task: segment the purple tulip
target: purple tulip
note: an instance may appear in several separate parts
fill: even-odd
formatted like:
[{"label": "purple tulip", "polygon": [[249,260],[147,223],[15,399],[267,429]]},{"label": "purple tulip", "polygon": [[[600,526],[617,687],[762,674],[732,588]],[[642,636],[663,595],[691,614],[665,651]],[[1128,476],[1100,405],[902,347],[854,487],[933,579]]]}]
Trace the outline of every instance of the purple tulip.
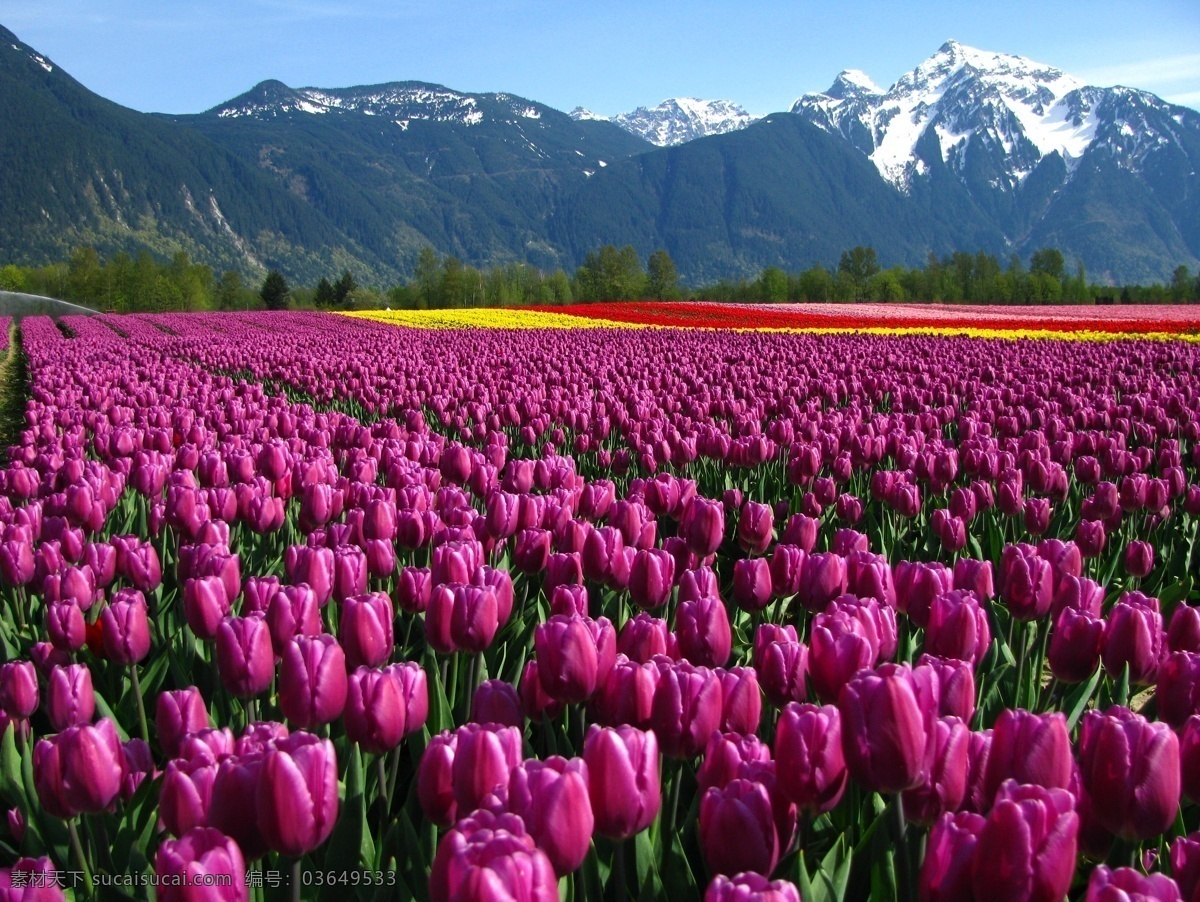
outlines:
[{"label": "purple tulip", "polygon": [[513,685],[502,680],[496,679],[484,681],[477,687],[472,697],[470,720],[477,723],[490,723],[523,728],[525,719],[518,692]]},{"label": "purple tulip", "polygon": [[287,645],[298,636],[316,636],[323,631],[319,606],[316,595],[306,583],[298,586],[283,586],[271,599],[267,607],[265,619],[270,635],[274,655],[282,656]]},{"label": "purple tulip", "polygon": [[629,589],[631,601],[639,607],[646,609],[657,608],[669,600],[673,585],[675,570],[675,561],[668,552],[657,549],[643,549],[636,552],[630,570]]},{"label": "purple tulip", "polygon": [[589,730],[584,746],[583,757],[588,769],[589,793],[597,833],[614,840],[626,839],[646,829],[658,815],[661,805],[658,745],[654,733],[627,726],[612,728],[592,726]]},{"label": "purple tulip", "polygon": [[1112,870],[1102,864],[1094,869],[1089,880],[1085,902],[1107,902],[1107,900],[1136,899],[1140,902],[1180,902],[1181,897],[1179,888],[1174,880],[1163,874],[1145,875],[1130,866]]},{"label": "purple tulip", "polygon": [[1099,664],[1105,625],[1103,620],[1089,612],[1065,607],[1058,616],[1051,638],[1047,657],[1052,673],[1056,679],[1066,683],[1079,683],[1091,676]]},{"label": "purple tulip", "polygon": [[511,814],[495,815],[487,811],[478,811],[459,822],[439,842],[430,874],[429,899],[433,902],[454,902],[461,899],[510,899],[525,902],[555,902],[558,898],[558,881],[551,861],[526,832],[521,818]]},{"label": "purple tulip", "polygon": [[168,757],[177,757],[181,740],[187,735],[209,727],[208,713],[204,701],[197,688],[190,687],[186,689],[162,692],[158,695],[155,722],[159,745]]},{"label": "purple tulip", "polygon": [[188,579],[184,585],[184,611],[187,622],[193,633],[203,641],[215,638],[217,626],[231,612],[231,604],[223,581],[216,575],[194,579]]},{"label": "purple tulip", "polygon": [[714,672],[706,668],[692,666],[687,662],[663,668],[655,688],[651,712],[651,723],[659,745],[665,755],[677,758],[694,758],[702,751],[712,733],[719,728],[723,711],[723,691],[720,679]]},{"label": "purple tulip", "polygon": [[1074,810],[1074,798],[1065,789],[1050,789],[1008,781],[1002,786],[979,834],[972,869],[972,884],[975,900],[1034,900],[1038,902],[1058,902],[1067,894],[1075,870],[1079,819]]},{"label": "purple tulip", "polygon": [[1167,644],[1170,651],[1187,651],[1200,654],[1200,607],[1180,603],[1176,608],[1171,618],[1167,632]]},{"label": "purple tulip", "polygon": [[81,813],[96,813],[104,810],[118,796],[125,770],[125,760],[113,720],[104,718],[95,725],[84,724],[70,727],[48,740],[40,740],[35,747],[33,758],[34,779],[39,798],[47,812],[65,818]]},{"label": "purple tulip", "polygon": [[395,748],[404,737],[420,729],[427,718],[428,706],[426,673],[415,663],[393,664],[378,671],[365,666],[358,668],[349,676],[346,707],[343,713],[348,737],[368,752],[382,754]]},{"label": "purple tulip", "polygon": [[1127,572],[1133,577],[1142,578],[1148,575],[1153,568],[1155,559],[1154,548],[1149,542],[1134,540],[1127,545],[1124,556],[1124,565]]},{"label": "purple tulip", "polygon": [[52,729],[61,733],[70,727],[91,722],[95,709],[95,698],[90,670],[84,665],[55,666],[49,675],[46,708]]},{"label": "purple tulip", "polygon": [[712,787],[723,787],[743,774],[744,766],[752,762],[771,762],[771,749],[754,735],[732,733],[714,733],[706,746],[703,760],[697,771],[697,782],[701,793]]},{"label": "purple tulip", "polygon": [[300,636],[292,640],[284,650],[279,680],[280,708],[287,719],[298,726],[308,728],[331,722],[340,716],[345,706],[348,689],[345,654],[333,636],[322,634],[314,637]]},{"label": "purple tulip", "polygon": [[986,654],[991,644],[991,633],[987,614],[973,591],[957,590],[935,597],[930,606],[925,636],[925,651],[929,654],[966,661],[978,666]]},{"label": "purple tulip", "polygon": [[972,869],[980,836],[987,821],[978,814],[966,812],[943,814],[930,831],[919,879],[919,890],[921,902],[954,902],[972,897]]},{"label": "purple tulip", "polygon": [[144,597],[138,590],[122,590],[115,594],[111,602],[100,614],[105,657],[117,664],[127,666],[135,664],[144,658],[149,652],[151,643],[147,607]]},{"label": "purple tulip", "polygon": [[86,642],[86,624],[82,610],[75,601],[50,602],[46,607],[45,621],[48,637],[55,648],[68,652],[79,651]]},{"label": "purple tulip", "polygon": [[1178,739],[1166,723],[1151,722],[1125,708],[1114,706],[1103,713],[1091,710],[1085,714],[1080,726],[1079,755],[1082,783],[1091,801],[1096,820],[1113,834],[1130,841],[1149,839],[1164,832],[1174,821],[1181,793],[1180,746]]},{"label": "purple tulip", "polygon": [[750,871],[769,876],[780,856],[780,840],[774,823],[772,803],[766,787],[761,783],[745,779],[735,779],[722,788],[713,787],[707,790],[701,798],[698,834],[702,854],[713,873],[738,873]]},{"label": "purple tulip", "polygon": [[798,597],[803,607],[810,612],[815,613],[823,611],[828,603],[846,592],[847,584],[847,572],[845,559],[834,553],[809,554],[805,562]]},{"label": "purple tulip", "polygon": [[1130,667],[1130,685],[1144,686],[1153,685],[1157,680],[1163,655],[1164,630],[1158,599],[1146,596],[1139,592],[1125,592],[1109,612],[1105,629],[1101,655],[1105,670],[1114,679],[1120,677],[1125,667]]},{"label": "purple tulip", "polygon": [[1180,730],[1190,716],[1200,713],[1200,654],[1180,651],[1168,655],[1160,671],[1155,693],[1157,704],[1157,718],[1167,723],[1175,730]]},{"label": "purple tulip", "polygon": [[1018,620],[1029,621],[1044,617],[1049,610],[1053,597],[1053,573],[1049,562],[1040,557],[1032,546],[1010,545],[1005,548],[1001,559],[1002,597],[1011,614]]},{"label": "purple tulip", "polygon": [[1017,783],[1037,785],[1050,789],[1069,787],[1073,764],[1069,734],[1064,713],[1056,712],[1040,715],[1018,709],[1005,709],[994,725],[983,788],[984,802],[988,805],[1003,781],[1014,779]]},{"label": "purple tulip", "polygon": [[898,609],[907,614],[916,626],[926,627],[930,609],[933,599],[955,589],[954,573],[942,564],[900,561],[895,567],[893,573]]},{"label": "purple tulip", "polygon": [[878,658],[879,648],[872,639],[864,622],[845,610],[835,610],[830,612],[819,614],[813,619],[808,659],[809,679],[818,697],[827,702],[836,702],[842,689],[853,676],[863,669],[872,667]]},{"label": "purple tulip", "polygon": [[339,638],[346,655],[347,664],[349,668],[382,666],[390,657],[394,646],[393,629],[394,613],[390,598],[382,591],[367,594],[350,596],[343,601],[339,628]]},{"label": "purple tulip", "polygon": [[778,544],[770,559],[769,568],[772,597],[779,598],[791,597],[799,592],[804,567],[806,560],[806,553],[798,545]]},{"label": "purple tulip", "polygon": [[770,545],[773,537],[773,515],[770,505],[749,501],[743,504],[739,515],[736,533],[739,546],[749,554],[756,555],[764,553]]},{"label": "purple tulip", "polygon": [[784,708],[777,725],[774,749],[780,789],[799,809],[812,818],[837,806],[846,785],[847,771],[842,744],[841,717],[837,708],[832,705],[821,707],[791,703]]},{"label": "purple tulip", "polygon": [[177,760],[168,761],[162,780],[158,812],[160,818],[168,832],[177,837],[181,836],[193,828],[207,826],[212,797],[212,791],[219,765],[202,759],[196,759],[191,761]]},{"label": "purple tulip", "polygon": [[719,598],[709,597],[679,603],[676,613],[676,636],[680,655],[693,664],[702,667],[721,667],[728,661],[732,647],[732,633],[727,611],[724,604]]},{"label": "purple tulip", "polygon": [[808,667],[808,648],[802,643],[785,639],[766,642],[760,648],[756,640],[755,666],[760,684],[769,703],[781,708],[791,702],[804,702],[807,696],[806,685],[806,674]]},{"label": "purple tulip", "polygon": [[1193,833],[1185,837],[1181,836],[1175,839],[1171,846],[1171,870],[1181,892],[1184,902],[1196,902],[1200,897],[1200,833]]},{"label": "purple tulip", "polygon": [[640,665],[647,662],[656,655],[675,657],[675,640],[666,621],[652,617],[648,614],[642,613],[629,618],[622,628],[617,640],[617,651]]},{"label": "purple tulip", "polygon": [[183,902],[197,897],[196,887],[204,887],[204,898],[224,902],[243,902],[249,898],[245,861],[241,850],[236,842],[219,831],[208,827],[198,826],[174,840],[164,840],[156,853],[155,872],[159,882],[156,886],[156,897],[163,902]]},{"label": "purple tulip", "polygon": [[31,661],[10,661],[0,666],[0,709],[13,718],[19,720],[28,718],[37,710],[39,703],[39,692],[36,669]]},{"label": "purple tulip", "polygon": [[933,738],[934,753],[932,766],[921,784],[902,793],[905,817],[917,823],[928,827],[944,814],[959,810],[965,799],[967,790],[969,738],[970,732],[965,722],[957,717],[941,717],[936,723]]},{"label": "purple tulip", "polygon": [[262,616],[228,617],[218,626],[216,636],[216,654],[219,673],[223,686],[233,695],[240,698],[250,698],[263,692],[269,687],[274,675],[275,661],[269,628]]},{"label": "purple tulip", "polygon": [[306,854],[320,845],[329,837],[337,820],[339,806],[337,757],[331,742],[308,733],[299,732],[278,741],[264,752],[256,797],[258,824],[268,847],[281,854],[296,857]]},{"label": "purple tulip", "polygon": [[716,552],[724,538],[725,527],[723,506],[718,502],[696,496],[687,506],[680,522],[680,532],[687,541],[688,548],[700,557],[705,557]]},{"label": "purple tulip", "polygon": [[746,872],[730,878],[723,875],[717,875],[707,887],[704,898],[705,902],[801,902],[799,892],[795,885],[783,880],[770,881],[767,877],[751,872]]},{"label": "purple tulip", "polygon": [[587,766],[582,758],[566,759],[552,755],[543,761],[530,759],[513,769],[507,785],[509,810],[520,816],[530,836],[550,860],[556,874],[561,877],[578,869],[588,854],[594,827],[594,819],[589,794],[589,779]]},{"label": "purple tulip", "polygon": [[569,703],[578,703],[591,697],[604,683],[615,661],[616,647],[616,636],[611,624],[605,617],[596,622],[588,618],[556,616],[534,628],[534,644],[538,662],[538,673],[544,689],[550,697]]},{"label": "purple tulip", "polygon": [[517,728],[469,723],[457,729],[457,744],[453,758],[451,777],[453,795],[458,811],[471,811],[478,807],[485,797],[500,787],[507,785],[511,772],[522,761],[521,734]]},{"label": "purple tulip", "polygon": [[842,719],[843,748],[850,774],[867,788],[880,792],[897,792],[919,786],[931,768],[936,718],[936,701],[907,665],[883,664],[874,671],[862,671],[845,685],[839,696],[838,706]]},{"label": "purple tulip", "polygon": [[752,735],[758,732],[762,711],[762,694],[755,670],[747,667],[735,667],[718,671],[721,682],[723,699],[721,729],[725,732]]}]

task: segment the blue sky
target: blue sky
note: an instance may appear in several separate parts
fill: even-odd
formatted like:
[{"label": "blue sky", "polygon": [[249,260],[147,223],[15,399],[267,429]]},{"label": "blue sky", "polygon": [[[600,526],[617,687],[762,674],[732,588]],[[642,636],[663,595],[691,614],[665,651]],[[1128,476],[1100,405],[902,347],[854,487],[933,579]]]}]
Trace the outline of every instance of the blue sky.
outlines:
[{"label": "blue sky", "polygon": [[239,94],[265,78],[277,78],[293,86],[338,87],[414,78],[468,91],[508,91],[566,110],[580,104],[607,116],[676,95],[729,99],[758,115],[786,108],[800,93],[825,89],[842,68],[860,68],[885,88],[951,38],[982,48],[1018,54],[1055,66],[1095,84],[1124,84],[1150,90],[1175,102],[1200,107],[1200,4],[1194,0],[1063,2],[1032,0],[1006,3],[958,2],[885,3],[860,0],[814,2],[702,0],[657,3],[650,0],[492,0],[483,4],[458,0],[104,0],[0,0],[0,22],[97,93],[135,109],[179,113],[200,111]]}]

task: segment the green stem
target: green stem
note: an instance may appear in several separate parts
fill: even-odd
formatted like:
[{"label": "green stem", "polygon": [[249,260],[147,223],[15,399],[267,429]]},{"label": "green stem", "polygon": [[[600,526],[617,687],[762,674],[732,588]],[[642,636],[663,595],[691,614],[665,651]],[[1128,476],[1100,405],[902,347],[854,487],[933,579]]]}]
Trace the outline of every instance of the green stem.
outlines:
[{"label": "green stem", "polygon": [[1028,641],[1026,626],[1023,622],[1019,622],[1016,631],[1018,644],[1017,653],[1017,677],[1014,698],[1014,707],[1019,708],[1023,707],[1026,673]]},{"label": "green stem", "polygon": [[149,745],[148,725],[147,721],[140,683],[137,665],[135,663],[130,666],[132,686],[136,699],[140,730],[142,739]]},{"label": "green stem", "polygon": [[895,853],[897,881],[897,897],[900,902],[909,902],[912,898],[911,873],[906,836],[907,826],[903,810],[902,798],[898,794],[894,797],[891,812],[891,823]]},{"label": "green stem", "polygon": [[90,864],[81,844],[77,828],[77,818],[72,818],[67,821],[71,846],[77,862],[83,873],[86,894],[90,899],[94,894],[94,886]]},{"label": "green stem", "polygon": [[302,866],[302,858],[297,858],[293,864],[291,878],[291,899],[295,902],[300,902],[301,898]]},{"label": "green stem", "polygon": [[617,902],[625,902],[627,897],[626,874],[626,851],[627,841],[617,841],[613,864],[613,878],[616,882]]}]

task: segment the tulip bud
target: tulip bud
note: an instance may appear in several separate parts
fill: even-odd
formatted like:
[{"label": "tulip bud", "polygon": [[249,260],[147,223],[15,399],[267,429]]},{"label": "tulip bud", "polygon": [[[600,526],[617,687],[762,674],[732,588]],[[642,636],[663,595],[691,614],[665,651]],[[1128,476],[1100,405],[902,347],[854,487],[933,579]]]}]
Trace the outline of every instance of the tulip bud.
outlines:
[{"label": "tulip bud", "polygon": [[701,793],[712,787],[722,788],[743,774],[744,766],[752,762],[767,763],[771,762],[771,749],[755,736],[735,733],[714,733],[706,746],[703,760],[696,774],[699,788]]},{"label": "tulip bud", "polygon": [[783,880],[771,881],[759,874],[752,872],[746,872],[730,878],[718,874],[709,885],[704,896],[705,902],[801,902],[799,892],[795,885]]},{"label": "tulip bud", "polygon": [[1142,578],[1148,575],[1153,568],[1155,556],[1153,547],[1149,542],[1134,540],[1127,545],[1124,557],[1125,570],[1132,576]]},{"label": "tulip bud", "polygon": [[1145,840],[1163,833],[1174,820],[1181,794],[1179,740],[1166,723],[1150,722],[1125,708],[1114,706],[1104,713],[1088,711],[1081,722],[1079,748],[1081,779],[1092,804],[1096,820],[1113,834],[1130,841]]},{"label": "tulip bud", "polygon": [[798,598],[805,609],[813,613],[821,612],[830,601],[845,593],[847,588],[847,571],[845,558],[833,553],[810,554],[805,562]]},{"label": "tulip bud", "polygon": [[243,854],[237,843],[217,830],[198,826],[175,840],[166,840],[160,845],[155,859],[156,897],[163,902],[173,902],[193,899],[195,887],[208,887],[205,897],[222,902],[243,902],[249,898]]},{"label": "tulip bud", "polygon": [[521,818],[511,814],[495,815],[487,811],[477,811],[456,824],[439,842],[430,874],[430,902],[455,902],[460,899],[481,898],[502,898],[526,900],[530,902],[554,902],[558,897],[557,878],[551,861],[526,832]]},{"label": "tulip bud", "polygon": [[1029,621],[1043,617],[1049,611],[1053,596],[1053,574],[1049,562],[1041,558],[1031,546],[1010,545],[1005,548],[1002,556],[1001,567],[1003,585],[1002,597],[1010,612],[1018,620]]},{"label": "tulip bud", "polygon": [[167,763],[160,791],[159,816],[168,832],[177,837],[196,827],[204,827],[208,822],[208,814],[211,804],[213,787],[219,766],[214,762],[198,759],[187,761],[173,759]]},{"label": "tulip bud", "polygon": [[70,727],[48,740],[40,740],[34,748],[34,777],[39,797],[46,811],[59,817],[70,817],[80,813],[97,813],[107,808],[120,791],[125,768],[124,755],[112,719],[104,718],[95,725],[79,725]]},{"label": "tulip bud", "polygon": [[702,852],[713,873],[738,873],[749,871],[767,875],[774,869],[780,854],[780,841],[775,828],[771,799],[763,783],[737,778],[722,788],[712,787],[701,798],[699,829],[698,835]]},{"label": "tulip bud", "polygon": [[9,661],[0,666],[0,709],[14,719],[20,720],[29,718],[37,709],[39,704],[39,692],[36,669],[31,661]]},{"label": "tulip bud", "polygon": [[679,603],[676,613],[676,634],[680,656],[694,664],[703,667],[721,667],[727,662],[732,648],[732,634],[727,612],[721,599],[710,597]]},{"label": "tulip bud", "polygon": [[654,618],[648,614],[642,613],[629,618],[622,628],[617,641],[617,651],[638,664],[649,662],[656,655],[675,657],[674,639],[665,620]]},{"label": "tulip bud", "polygon": [[615,660],[616,648],[616,636],[611,624],[605,617],[595,622],[588,618],[556,616],[534,628],[534,645],[537,656],[539,677],[546,692],[553,698],[570,703],[578,703],[592,696],[603,684]]},{"label": "tulip bud", "polygon": [[270,633],[265,619],[261,615],[249,617],[226,617],[218,627],[216,634],[216,654],[219,673],[223,686],[233,695],[240,698],[250,698],[267,690],[274,676],[275,662]]},{"label": "tulip bud", "polygon": [[785,639],[766,642],[760,647],[756,636],[756,647],[755,664],[760,684],[769,703],[780,708],[791,702],[803,702],[807,696],[805,678],[808,667],[808,648],[802,643]]},{"label": "tulip bud", "polygon": [[1007,709],[1002,711],[994,726],[984,785],[984,798],[990,800],[1004,780],[1015,779],[1018,783],[1065,789],[1069,787],[1072,769],[1071,745],[1065,717],[1060,711],[1041,715],[1018,709]]},{"label": "tulip bud", "polygon": [[1105,625],[1103,620],[1086,611],[1081,611],[1067,607],[1059,615],[1051,638],[1047,657],[1054,678],[1069,684],[1081,682],[1091,676],[1099,662]]},{"label": "tulip bud", "polygon": [[978,666],[990,647],[991,633],[987,614],[972,591],[956,590],[936,597],[930,605],[925,637],[925,651],[930,654],[966,661]]},{"label": "tulip bud", "polygon": [[1193,833],[1185,837],[1181,836],[1175,839],[1171,846],[1171,870],[1181,892],[1184,902],[1196,902],[1200,888],[1200,833]]},{"label": "tulip bud", "polygon": [[919,786],[905,790],[902,795],[905,817],[918,824],[929,826],[944,814],[958,811],[967,795],[968,757],[970,732],[965,722],[957,717],[941,717],[936,723],[933,738],[934,753],[932,767]]},{"label": "tulip bud", "polygon": [[1125,867],[1112,870],[1102,864],[1093,870],[1089,880],[1085,902],[1102,902],[1109,899],[1134,899],[1158,902],[1178,902],[1181,898],[1179,889],[1175,881],[1163,874],[1144,874],[1132,867]]},{"label": "tulip bud", "polygon": [[385,593],[376,592],[368,594],[351,596],[344,599],[339,627],[339,637],[346,654],[347,666],[353,668],[360,666],[377,667],[385,663],[391,655],[394,646],[393,629],[394,614],[390,599]]},{"label": "tulip bud", "polygon": [[933,599],[955,589],[954,573],[942,564],[900,561],[893,569],[893,573],[898,609],[907,614],[916,626],[926,627],[930,609]]},{"label": "tulip bud", "polygon": [[472,697],[471,714],[471,721],[483,724],[491,723],[506,726],[523,728],[525,719],[521,706],[521,700],[514,686],[501,679],[483,681],[476,689]]},{"label": "tulip bud", "polygon": [[685,508],[679,530],[686,540],[690,550],[701,557],[705,557],[717,551],[724,537],[725,528],[723,507],[720,502],[714,501],[696,496]]},{"label": "tulip bud", "polygon": [[289,642],[283,653],[279,684],[280,707],[286,717],[297,726],[308,728],[333,721],[344,711],[347,695],[347,680],[345,655],[341,647],[333,637],[326,633],[314,637],[300,636]]},{"label": "tulip bud", "polygon": [[769,569],[772,596],[776,598],[791,597],[799,592],[802,575],[807,555],[798,545],[778,544],[775,549],[770,560]]},{"label": "tulip bud", "polygon": [[811,818],[835,808],[846,786],[847,772],[842,746],[841,718],[836,706],[799,705],[792,702],[784,708],[777,725],[774,750],[780,789],[795,804]]},{"label": "tulip bud", "polygon": [[231,612],[231,606],[225,586],[221,579],[215,576],[187,579],[184,585],[184,611],[187,622],[193,633],[202,640],[214,639],[218,624]]},{"label": "tulip bud", "polygon": [[90,670],[84,665],[55,666],[49,676],[46,708],[52,729],[61,733],[70,727],[91,722],[95,709],[95,697]]},{"label": "tulip bud", "polygon": [[458,746],[459,733],[446,731],[431,738],[420,760],[416,776],[418,799],[424,815],[434,824],[444,827],[451,825],[457,818],[457,806],[453,790],[453,769]]},{"label": "tulip bud", "polygon": [[452,767],[453,795],[459,811],[471,811],[479,807],[484,798],[499,787],[507,785],[512,771],[522,761],[521,734],[517,728],[469,723],[455,730],[458,736]]},{"label": "tulip bud", "polygon": [[977,813],[944,813],[931,829],[919,878],[920,899],[924,902],[951,902],[972,897],[971,877],[976,848],[986,820]]},{"label": "tulip bud", "polygon": [[1075,870],[1079,819],[1074,810],[1074,800],[1068,791],[1007,781],[1002,787],[978,837],[972,872],[972,884],[976,899],[1015,898],[1045,900],[1060,900],[1068,893]]},{"label": "tulip bud", "polygon": [[105,657],[117,664],[126,666],[135,664],[148,654],[151,642],[150,638],[147,606],[142,593],[136,590],[122,590],[115,594],[112,601],[100,614]]},{"label": "tulip bud", "polygon": [[544,761],[527,760],[513,770],[507,784],[509,810],[521,817],[526,829],[539,848],[545,852],[558,876],[565,876],[580,867],[588,853],[594,826],[594,818],[590,801],[588,769],[584,761],[579,758],[569,760],[552,755]]},{"label": "tulip bud", "polygon": [[416,663],[394,664],[377,671],[365,666],[357,668],[348,678],[347,702],[344,712],[347,736],[368,752],[382,754],[395,748],[405,736],[420,729],[427,717],[428,709],[426,674]]},{"label": "tulip bud", "polygon": [[769,505],[750,501],[741,506],[737,528],[737,540],[742,549],[752,555],[765,553],[773,538],[773,514]]},{"label": "tulip bud", "polygon": [[812,624],[808,664],[810,681],[817,695],[823,700],[830,702],[837,700],[842,689],[850,679],[862,669],[872,667],[876,661],[879,649],[868,634],[866,623],[845,610],[835,610],[816,615]]},{"label": "tulip bud", "polygon": [[674,579],[675,569],[675,561],[668,552],[657,549],[644,549],[636,552],[630,570],[629,588],[631,600],[635,605],[645,609],[652,609],[660,606],[669,600]]},{"label": "tulip bud", "polygon": [[410,614],[421,613],[427,609],[430,597],[431,585],[430,571],[426,568],[407,566],[402,568],[397,578],[395,593],[395,599],[397,607]]},{"label": "tulip bud", "polygon": [[1140,686],[1152,685],[1157,681],[1163,649],[1163,626],[1158,600],[1138,592],[1125,592],[1110,611],[1105,629],[1101,656],[1106,672],[1114,679],[1119,678],[1127,664],[1130,669],[1130,684]]},{"label": "tulip bud", "polygon": [[612,728],[592,726],[585,741],[583,757],[587,767],[590,797],[596,833],[614,840],[624,840],[646,829],[658,815],[661,805],[658,745],[654,733],[646,732],[627,726]]},{"label": "tulip bud", "polygon": [[55,648],[68,652],[78,651],[84,646],[86,638],[86,625],[82,611],[75,601],[50,602],[46,607],[46,627],[49,638]]},{"label": "tulip bud", "polygon": [[264,752],[256,799],[259,825],[268,847],[284,855],[298,857],[312,851],[329,837],[337,820],[338,810],[338,769],[336,755],[331,741],[307,733],[299,732],[278,741]]},{"label": "tulip bud", "polygon": [[918,786],[931,766],[934,747],[933,737],[936,717],[936,702],[907,665],[883,664],[874,671],[862,671],[845,685],[839,697],[838,706],[842,719],[843,748],[850,774],[867,788],[880,792],[896,792]]},{"label": "tulip bud", "polygon": [[719,729],[723,708],[723,692],[720,680],[711,670],[684,663],[664,668],[661,672],[655,689],[651,712],[651,723],[663,753],[670,757],[693,758],[702,751],[713,731]]}]

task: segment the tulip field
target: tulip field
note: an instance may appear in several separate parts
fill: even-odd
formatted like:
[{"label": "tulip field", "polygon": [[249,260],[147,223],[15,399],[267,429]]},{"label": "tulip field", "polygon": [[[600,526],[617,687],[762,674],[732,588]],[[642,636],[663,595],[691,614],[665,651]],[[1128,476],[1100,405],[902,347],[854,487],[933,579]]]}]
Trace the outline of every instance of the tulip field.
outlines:
[{"label": "tulip field", "polygon": [[619,303],[536,310],[145,314],[24,318],[1,349],[27,378],[24,414],[0,477],[0,821],[0,900],[660,900],[851,902],[855,900],[1200,900],[1200,317],[1189,308],[974,308]]}]

